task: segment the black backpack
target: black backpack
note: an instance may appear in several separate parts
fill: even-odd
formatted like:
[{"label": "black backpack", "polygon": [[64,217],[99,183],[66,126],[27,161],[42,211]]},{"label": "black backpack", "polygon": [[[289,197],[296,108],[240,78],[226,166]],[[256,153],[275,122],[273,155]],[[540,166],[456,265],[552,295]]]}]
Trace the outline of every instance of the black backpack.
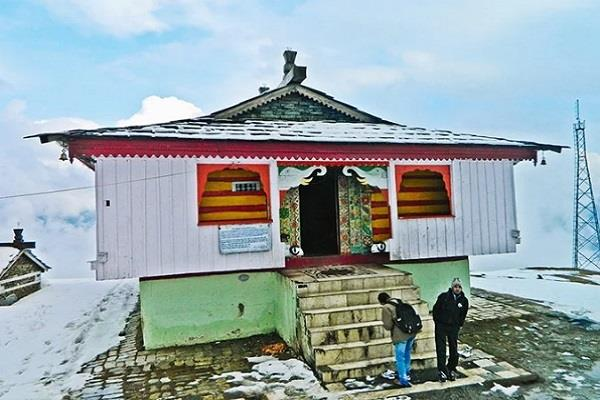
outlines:
[{"label": "black backpack", "polygon": [[394,320],[395,325],[403,332],[409,334],[415,334],[422,330],[423,327],[421,318],[411,305],[403,302],[397,299],[390,299],[389,304],[395,305],[396,313]]}]

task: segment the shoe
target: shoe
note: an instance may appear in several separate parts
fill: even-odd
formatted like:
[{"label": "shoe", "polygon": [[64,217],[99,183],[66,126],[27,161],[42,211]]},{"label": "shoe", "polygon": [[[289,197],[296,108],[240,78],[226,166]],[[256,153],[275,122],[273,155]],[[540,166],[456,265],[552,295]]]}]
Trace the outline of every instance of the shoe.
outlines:
[{"label": "shoe", "polygon": [[448,376],[448,380],[451,381],[455,381],[457,376],[455,370],[454,372],[453,370],[449,372]]},{"label": "shoe", "polygon": [[389,370],[387,370],[381,374],[381,378],[382,377],[387,380],[392,380],[396,377],[396,373],[394,371],[387,369]]},{"label": "shoe", "polygon": [[443,383],[444,381],[445,383],[448,378],[447,375],[443,371],[439,371],[438,376],[439,381]]},{"label": "shoe", "polygon": [[407,388],[412,387],[411,383],[407,381],[404,381],[404,382],[397,379],[396,379],[392,382],[396,385],[401,388]]}]

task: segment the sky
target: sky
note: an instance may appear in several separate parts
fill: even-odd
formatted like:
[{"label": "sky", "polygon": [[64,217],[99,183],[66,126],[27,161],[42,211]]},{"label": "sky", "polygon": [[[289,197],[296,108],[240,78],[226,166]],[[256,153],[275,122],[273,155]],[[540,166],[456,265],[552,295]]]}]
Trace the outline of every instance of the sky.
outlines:
[{"label": "sky", "polygon": [[[538,141],[571,146],[575,98],[582,99],[582,117],[587,121],[588,149],[595,188],[600,181],[600,46],[600,2],[584,0],[424,1],[313,1],[207,0],[0,0],[0,169],[0,196],[93,185],[93,173],[78,163],[59,162],[60,148],[22,137],[27,134],[81,127],[85,128],[158,122],[206,114],[256,95],[260,85],[276,86],[282,78],[282,52],[288,47],[298,51],[297,64],[308,66],[306,84],[373,114],[403,124]],[[519,163],[515,169],[518,219],[522,242],[516,254],[473,258],[475,268],[504,268],[533,265],[569,265],[571,257],[573,154],[569,149],[561,154],[546,154],[548,166]],[[94,190],[86,189],[73,192],[0,200],[0,241],[10,241],[12,227],[21,223],[27,240],[37,240],[39,253],[53,268],[54,277],[90,276],[88,261],[95,258]]]}]

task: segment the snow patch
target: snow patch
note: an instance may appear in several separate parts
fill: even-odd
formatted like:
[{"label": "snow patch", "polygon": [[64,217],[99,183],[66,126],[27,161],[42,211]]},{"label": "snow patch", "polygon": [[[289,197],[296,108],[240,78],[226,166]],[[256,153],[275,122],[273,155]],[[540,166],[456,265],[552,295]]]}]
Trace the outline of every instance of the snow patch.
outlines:
[{"label": "snow patch", "polygon": [[119,344],[119,334],[137,301],[137,282],[133,280],[107,281],[100,282],[84,279],[50,280],[38,291],[8,307],[0,307],[0,361],[0,399],[35,399],[60,398],[69,391],[80,388],[87,378],[86,374],[77,374],[83,364],[113,346]]},{"label": "snow patch", "polygon": [[[484,274],[479,274],[471,276],[471,286],[495,292],[508,294],[541,302],[557,311],[565,313],[573,318],[600,322],[600,304],[597,300],[600,295],[600,285],[584,284],[570,281],[563,278],[554,276],[553,274],[574,275],[575,272],[548,269],[544,270],[516,269],[512,270],[488,271]],[[597,275],[592,275],[593,279],[587,274],[585,279],[592,280],[600,279]]]},{"label": "snow patch", "polygon": [[251,357],[247,360],[253,364],[251,372],[242,372],[236,371],[213,376],[211,379],[226,379],[228,383],[236,386],[225,391],[226,398],[248,398],[269,395],[269,399],[285,399],[297,396],[307,399],[322,399],[333,400],[339,397],[324,390],[310,368],[300,360],[296,359],[280,360],[270,356]]},{"label": "snow patch", "polygon": [[489,392],[494,393],[499,393],[503,394],[507,396],[511,396],[515,395],[518,391],[520,387],[518,386],[513,385],[509,387],[506,387],[495,383],[493,387],[491,388]]}]

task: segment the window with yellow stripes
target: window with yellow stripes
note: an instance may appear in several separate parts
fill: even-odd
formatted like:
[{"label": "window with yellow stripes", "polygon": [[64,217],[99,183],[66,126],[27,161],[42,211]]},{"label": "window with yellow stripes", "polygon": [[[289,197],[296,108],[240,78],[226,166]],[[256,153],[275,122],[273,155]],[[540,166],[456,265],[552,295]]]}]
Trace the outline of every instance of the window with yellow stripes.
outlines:
[{"label": "window with yellow stripes", "polygon": [[206,181],[199,205],[199,223],[246,223],[264,221],[269,219],[269,209],[267,196],[259,174],[242,168],[224,168],[226,169],[210,172],[207,176]]},{"label": "window with yellow stripes", "polygon": [[406,218],[415,217],[442,216],[452,216],[450,203],[449,190],[446,186],[443,174],[439,172],[430,170],[426,168],[420,168],[401,173],[400,186],[398,192],[397,201],[398,217]]}]

